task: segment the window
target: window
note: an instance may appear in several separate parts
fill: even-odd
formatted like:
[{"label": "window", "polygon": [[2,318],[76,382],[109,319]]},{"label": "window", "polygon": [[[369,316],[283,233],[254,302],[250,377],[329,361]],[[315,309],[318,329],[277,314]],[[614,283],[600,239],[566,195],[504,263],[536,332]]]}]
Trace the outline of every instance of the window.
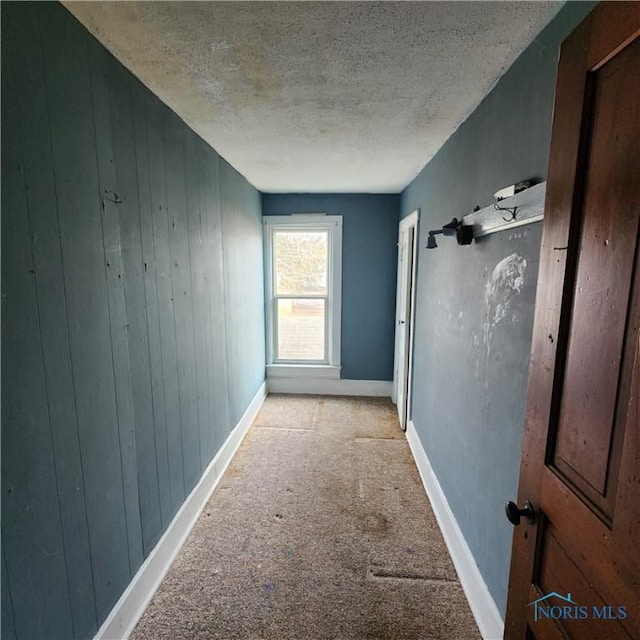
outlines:
[{"label": "window", "polygon": [[264,218],[265,240],[267,319],[267,376],[288,376],[297,375],[339,378],[340,364],[341,255],[342,217],[316,214],[285,216],[268,216]]}]

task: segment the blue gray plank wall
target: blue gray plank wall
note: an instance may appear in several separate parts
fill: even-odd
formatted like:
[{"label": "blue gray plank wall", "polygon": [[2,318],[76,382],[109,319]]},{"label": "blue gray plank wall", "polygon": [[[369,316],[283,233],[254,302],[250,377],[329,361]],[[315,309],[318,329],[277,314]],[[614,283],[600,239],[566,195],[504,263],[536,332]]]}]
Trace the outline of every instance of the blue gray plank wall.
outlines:
[{"label": "blue gray plank wall", "polygon": [[395,298],[397,261],[397,244],[399,217],[399,195],[376,194],[262,194],[263,215],[285,215],[295,213],[320,213],[343,216],[343,255],[341,361],[342,366],[341,375],[342,379],[367,380],[393,380]]},{"label": "blue gray plank wall", "polygon": [[454,239],[438,236],[438,249],[425,250],[427,231],[472,211],[476,204],[484,206],[493,202],[492,194],[500,188],[527,178],[546,179],[556,68],[559,44],[592,8],[594,3],[569,2],[523,53],[484,100],[402,194],[401,215],[406,216],[413,208],[421,207],[414,364],[415,368],[412,418],[423,445],[480,570],[499,609],[505,611],[512,529],[504,516],[503,503],[516,497],[541,230],[541,223],[486,237],[467,247],[457,247]]},{"label": "blue gray plank wall", "polygon": [[121,66],[58,3],[2,3],[2,25],[2,631],[2,638],[91,638],[156,543],[264,380],[264,327],[260,194]]}]

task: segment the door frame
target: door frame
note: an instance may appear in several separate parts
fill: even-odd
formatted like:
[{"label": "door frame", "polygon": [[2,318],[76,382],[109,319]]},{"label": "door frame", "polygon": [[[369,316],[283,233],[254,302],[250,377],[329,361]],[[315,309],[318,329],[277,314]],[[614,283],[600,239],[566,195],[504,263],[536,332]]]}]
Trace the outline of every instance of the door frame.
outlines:
[{"label": "door frame", "polygon": [[[398,410],[401,427],[405,431],[411,416],[411,398],[413,374],[413,356],[416,290],[420,209],[417,208],[399,222],[396,303],[396,312],[394,318],[395,326],[394,349],[394,370],[392,396],[392,400],[397,406],[398,387],[400,380],[400,363],[409,361],[406,368],[405,393],[405,408],[403,412]],[[402,291],[408,291],[408,310],[405,321],[405,351],[401,354],[399,349],[397,328],[400,322]],[[407,250],[412,257],[410,273],[401,262],[402,248],[400,244],[404,237],[409,238],[409,230],[413,230],[412,243],[407,242]]]}]

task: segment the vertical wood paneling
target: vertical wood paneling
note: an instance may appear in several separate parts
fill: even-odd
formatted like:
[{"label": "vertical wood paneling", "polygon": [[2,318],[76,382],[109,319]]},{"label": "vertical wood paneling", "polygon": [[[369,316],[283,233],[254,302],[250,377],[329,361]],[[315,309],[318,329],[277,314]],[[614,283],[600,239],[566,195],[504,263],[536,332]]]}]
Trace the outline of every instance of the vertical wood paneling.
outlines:
[{"label": "vertical wood paneling", "polygon": [[15,625],[13,613],[13,606],[8,579],[4,549],[4,542],[2,548],[2,567],[1,565],[2,579],[1,585],[2,599],[1,613],[2,619],[2,637],[6,640],[16,640],[15,629]]},{"label": "vertical wood paneling", "polygon": [[[160,533],[170,522],[171,510],[171,496],[168,459],[164,385],[157,285],[153,218],[147,125],[147,117],[151,95],[136,83],[133,88],[133,101],[136,154],[136,165],[138,180],[138,198],[141,241],[144,296],[143,302],[146,315],[148,354],[150,377],[152,409],[152,424],[136,423],[140,437],[138,453],[140,492],[145,553],[156,541]],[[147,510],[153,512],[159,507],[160,527],[158,531],[156,516],[148,521],[144,514]],[[143,371],[133,378],[143,384]],[[157,474],[156,498],[153,484]],[[144,326],[139,330],[144,333]]]},{"label": "vertical wood paneling", "polygon": [[[236,199],[238,195],[233,187],[234,174],[231,167],[222,159],[219,164],[221,224],[223,260],[223,305],[227,309],[226,320],[226,356],[229,375],[232,379],[239,365],[240,347],[235,327],[240,320],[241,312],[234,285],[238,269],[237,264],[238,257],[235,249],[238,237],[238,228],[240,224],[236,214]],[[242,394],[242,389],[237,386],[229,386],[228,390],[229,402],[229,409],[231,422],[238,419],[238,412],[239,400]]]},{"label": "vertical wood paneling", "polygon": [[172,113],[164,122],[165,165],[167,185],[167,201],[169,225],[169,240],[171,260],[171,274],[174,297],[175,328],[180,406],[184,482],[187,495],[200,477],[199,468],[199,447],[197,394],[192,303],[191,296],[190,259],[188,237],[187,201],[185,173],[184,128]]},{"label": "vertical wood paneling", "polygon": [[[261,279],[260,215],[258,193],[229,167],[223,176],[229,206],[221,207],[220,157],[113,59],[58,3],[16,3],[3,6],[2,35],[3,296],[2,359],[3,516],[2,635],[8,638],[91,638],[163,532],[244,410],[264,369],[263,345],[255,348],[255,327],[262,322],[262,298],[252,287]],[[223,253],[223,218],[232,240]],[[225,261],[230,262],[231,283],[225,283]],[[228,333],[234,347],[227,352]]]},{"label": "vertical wood paneling", "polygon": [[134,423],[135,458],[131,466],[137,470],[135,508],[138,512],[136,527],[140,526],[141,543],[132,556],[132,568],[142,562],[144,551],[158,539],[161,527],[158,494],[158,484],[153,433],[153,414],[150,375],[149,352],[143,276],[144,270],[143,266],[139,209],[139,191],[136,157],[136,135],[134,119],[131,76],[104,51],[109,71],[109,93],[116,187],[116,192],[121,203],[117,206],[120,235],[120,247],[123,270],[124,295],[126,312],[129,356],[129,367]]},{"label": "vertical wood paneling", "polygon": [[130,579],[128,547],[111,334],[106,271],[104,258],[101,202],[96,155],[96,140],[86,37],[80,26],[63,15],[57,6],[43,3],[41,7],[43,44],[46,61],[46,80],[59,210],[72,361],[89,529],[95,592],[99,623],[104,619]]},{"label": "vertical wood paneling", "polygon": [[36,4],[25,5],[23,24],[29,35],[18,38],[11,52],[21,61],[20,88],[19,131],[22,145],[25,188],[29,211],[40,318],[40,325],[54,456],[56,460],[57,484],[74,627],[76,637],[83,637],[97,630],[86,511],[71,365],[60,240],[57,212],[57,196],[55,188],[45,87],[44,60],[39,33],[39,11]]},{"label": "vertical wood paneling", "polygon": [[204,242],[202,203],[205,197],[205,186],[201,172],[198,153],[198,138],[192,131],[185,131],[185,173],[187,200],[187,219],[189,247],[194,347],[195,357],[197,392],[198,448],[201,472],[207,460],[206,455],[203,451],[203,443],[207,447],[207,435],[212,430],[209,401],[211,391],[210,372],[210,363],[207,353],[209,330],[207,325],[205,287],[205,275],[206,263],[209,258]]},{"label": "vertical wood paneling", "polygon": [[159,537],[161,529],[155,444],[153,436],[153,414],[150,375],[149,354],[143,275],[144,271],[141,246],[139,206],[139,190],[136,160],[136,133],[134,125],[131,76],[118,65],[105,53],[105,60],[109,59],[109,95],[111,112],[116,190],[120,203],[117,208],[119,218],[121,259],[124,272],[124,295],[126,303],[130,374],[135,430],[135,458],[132,467],[137,468],[135,508],[138,512],[136,526],[140,523],[146,531],[140,531],[143,540],[132,557],[132,567],[142,562],[143,548],[148,549]]},{"label": "vertical wood paneling", "polygon": [[[253,212],[260,211],[259,199],[256,193],[228,163],[222,160],[220,164],[225,302],[227,322],[227,360],[230,378],[237,382],[229,388],[231,424],[237,423],[264,374],[264,369],[247,374],[244,363],[249,362],[258,353],[264,363],[264,315],[263,306],[264,296],[262,251],[263,247],[262,230],[258,231],[256,225],[261,225],[260,213],[256,216]],[[256,315],[256,305],[260,305],[260,313]]]},{"label": "vertical wood paneling", "polygon": [[[124,271],[120,223],[120,216],[125,215],[123,209],[135,206],[137,187],[135,173],[131,173],[123,191],[116,182],[116,176],[113,143],[116,139],[120,143],[123,138],[131,142],[130,156],[133,154],[129,86],[109,81],[123,76],[121,69],[107,51],[94,40],[89,38],[88,43],[96,137],[96,145],[102,209],[102,220],[104,255],[116,395],[120,452],[128,542],[130,577],[143,561],[142,539],[138,489],[136,447],[130,365],[128,320],[125,298],[125,282],[131,276]],[[122,117],[118,122],[116,130],[112,128],[110,105],[110,83]]]},{"label": "vertical wood paneling", "polygon": [[169,218],[167,208],[165,161],[163,139],[164,121],[171,116],[165,106],[155,103],[149,103],[148,118],[148,140],[153,219],[153,230],[156,270],[156,281],[159,311],[160,338],[166,422],[166,446],[169,470],[170,493],[171,497],[169,521],[173,516],[185,497],[183,469],[180,404],[175,329],[175,314],[171,259],[169,240]]},{"label": "vertical wood paneling", "polygon": [[[17,60],[11,58],[15,50],[9,49],[2,57],[2,234],[4,240],[2,250],[2,533],[3,551],[6,556],[5,566],[10,582],[16,636],[23,638],[46,637],[51,622],[65,637],[74,637],[62,534],[40,333],[40,323],[35,281],[35,266],[32,259],[31,239],[18,124],[20,103],[14,74],[18,71]],[[2,10],[2,42],[21,36],[12,29],[13,12]],[[3,618],[3,635],[7,624]],[[2,593],[3,600],[10,594]]]},{"label": "vertical wood paneling", "polygon": [[205,293],[207,301],[205,307],[210,338],[207,350],[210,376],[209,411],[211,418],[211,429],[202,432],[202,446],[205,452],[204,459],[209,461],[225,440],[230,425],[226,344],[226,331],[225,314],[219,312],[224,306],[224,282],[220,199],[219,156],[210,153],[210,149],[203,141],[199,141],[199,162],[204,188],[204,198],[202,209],[204,233],[204,242],[206,250]]},{"label": "vertical wood paneling", "polygon": [[[120,224],[120,210],[136,196],[136,186],[123,194],[117,187],[114,165],[113,141],[116,131],[112,131],[111,116],[109,106],[110,96],[108,79],[115,65],[111,57],[94,39],[87,42],[96,137],[96,153],[102,214],[102,229],[109,318],[116,398],[117,419],[127,534],[127,543],[130,578],[142,562],[142,536],[136,467],[136,445],[133,418],[127,312],[125,304],[124,285],[126,278],[122,258]],[[122,102],[126,105],[127,95]]]}]

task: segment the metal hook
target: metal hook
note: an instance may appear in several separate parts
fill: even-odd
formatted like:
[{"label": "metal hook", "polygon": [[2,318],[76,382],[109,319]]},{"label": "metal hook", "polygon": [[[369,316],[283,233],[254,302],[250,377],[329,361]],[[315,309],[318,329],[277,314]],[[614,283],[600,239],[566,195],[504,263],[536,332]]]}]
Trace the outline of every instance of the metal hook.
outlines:
[{"label": "metal hook", "polygon": [[495,210],[500,211],[507,211],[511,214],[511,218],[501,217],[506,222],[515,221],[518,207],[516,206],[512,208],[504,207],[499,207],[498,204],[494,204]]}]

